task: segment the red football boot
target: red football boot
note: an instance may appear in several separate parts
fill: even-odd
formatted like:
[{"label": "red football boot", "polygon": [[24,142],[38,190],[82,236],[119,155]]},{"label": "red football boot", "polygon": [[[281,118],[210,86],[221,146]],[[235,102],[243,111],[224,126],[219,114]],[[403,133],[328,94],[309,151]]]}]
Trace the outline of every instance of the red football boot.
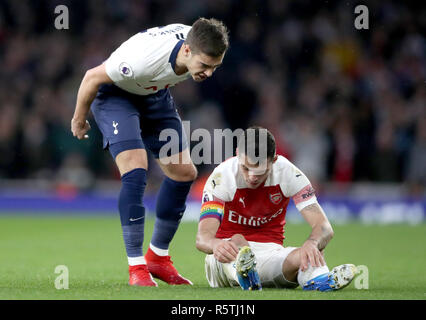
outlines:
[{"label": "red football boot", "polygon": [[153,286],[157,287],[158,285],[153,279],[146,265],[136,265],[134,266],[129,266],[129,285],[134,286]]},{"label": "red football boot", "polygon": [[146,260],[149,271],[153,277],[157,278],[171,285],[192,285],[191,281],[181,276],[175,268],[171,260],[170,256],[158,256],[149,248],[145,256],[145,260]]}]

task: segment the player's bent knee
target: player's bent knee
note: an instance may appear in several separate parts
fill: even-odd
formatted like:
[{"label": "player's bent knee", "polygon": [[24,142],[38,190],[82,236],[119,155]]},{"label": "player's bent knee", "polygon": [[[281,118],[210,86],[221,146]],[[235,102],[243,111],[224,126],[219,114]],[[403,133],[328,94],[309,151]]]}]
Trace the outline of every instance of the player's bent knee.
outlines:
[{"label": "player's bent knee", "polygon": [[300,266],[301,261],[300,256],[300,248],[298,248],[294,250],[287,256],[282,265],[282,271],[284,276],[287,281],[296,282],[297,280],[297,276]]},{"label": "player's bent knee", "polygon": [[146,170],[148,169],[147,153],[145,149],[134,149],[132,150],[126,150],[121,152],[116,156],[115,161],[119,170],[121,175],[123,175],[126,173],[138,168],[142,168]]},{"label": "player's bent knee", "polygon": [[173,170],[169,170],[169,174],[168,175],[171,179],[182,182],[186,182],[193,181],[197,178],[198,172],[196,168],[193,164],[189,164],[185,165],[181,165]]},{"label": "player's bent knee", "polygon": [[283,270],[292,272],[293,271],[297,271],[300,267],[301,261],[300,252],[300,248],[297,248],[290,253],[284,261],[283,266]]},{"label": "player's bent knee", "polygon": [[193,181],[197,178],[198,174],[198,171],[194,165],[192,163],[191,168],[188,172],[186,177],[188,180],[189,181]]}]

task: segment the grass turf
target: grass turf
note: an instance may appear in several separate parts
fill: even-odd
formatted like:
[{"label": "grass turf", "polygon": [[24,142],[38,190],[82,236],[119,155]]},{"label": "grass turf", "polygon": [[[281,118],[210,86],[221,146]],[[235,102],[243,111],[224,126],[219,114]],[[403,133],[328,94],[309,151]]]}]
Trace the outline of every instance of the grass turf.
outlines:
[{"label": "grass turf", "polygon": [[[424,246],[426,242],[426,224],[413,226],[407,225],[371,225],[351,224],[334,226],[335,236],[327,248],[325,256],[329,268],[344,263],[367,266],[369,273],[369,289],[357,290],[354,282],[344,290],[328,293],[306,292],[298,288],[293,290],[277,289],[265,289],[259,292],[245,292],[238,288],[213,289],[209,287],[204,274],[204,254],[196,250],[195,245],[196,223],[182,223],[172,243],[170,250],[174,264],[181,274],[192,280],[195,286],[169,286],[158,279],[159,288],[128,287],[127,261],[121,235],[119,219],[110,217],[37,217],[20,215],[16,217],[2,215],[0,219],[0,299],[130,299],[159,300],[163,299],[196,300],[237,300],[264,299],[268,300],[301,299],[353,299],[358,300],[407,299],[426,300],[426,278],[422,275],[426,268],[426,258]],[[293,224],[287,223],[285,245],[298,247],[309,234],[309,226],[302,224]],[[54,283],[59,274],[54,274],[57,265],[66,265],[69,271],[69,289],[56,290]],[[147,219],[145,226],[145,252],[152,234],[153,220]]]}]

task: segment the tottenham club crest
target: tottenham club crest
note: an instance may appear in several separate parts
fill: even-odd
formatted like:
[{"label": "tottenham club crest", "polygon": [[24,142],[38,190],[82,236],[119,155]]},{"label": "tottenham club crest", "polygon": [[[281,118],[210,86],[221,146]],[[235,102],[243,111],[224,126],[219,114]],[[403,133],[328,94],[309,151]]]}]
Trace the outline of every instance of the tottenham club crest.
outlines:
[{"label": "tottenham club crest", "polygon": [[269,194],[270,201],[274,204],[276,205],[280,203],[282,201],[282,197],[281,193],[276,193],[274,194]]},{"label": "tottenham club crest", "polygon": [[124,76],[125,77],[131,77],[133,76],[133,72],[129,64],[128,64],[124,62],[120,64],[119,68],[120,74]]}]

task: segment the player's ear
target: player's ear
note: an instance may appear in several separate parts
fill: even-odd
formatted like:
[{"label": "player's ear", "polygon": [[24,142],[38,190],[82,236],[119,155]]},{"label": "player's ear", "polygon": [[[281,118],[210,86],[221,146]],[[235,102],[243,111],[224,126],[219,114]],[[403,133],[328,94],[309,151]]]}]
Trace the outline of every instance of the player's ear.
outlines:
[{"label": "player's ear", "polygon": [[238,146],[236,149],[236,155],[238,158],[239,153],[238,150]]},{"label": "player's ear", "polygon": [[184,53],[186,57],[189,57],[191,53],[191,50],[189,45],[185,43],[183,44],[184,48]]}]

